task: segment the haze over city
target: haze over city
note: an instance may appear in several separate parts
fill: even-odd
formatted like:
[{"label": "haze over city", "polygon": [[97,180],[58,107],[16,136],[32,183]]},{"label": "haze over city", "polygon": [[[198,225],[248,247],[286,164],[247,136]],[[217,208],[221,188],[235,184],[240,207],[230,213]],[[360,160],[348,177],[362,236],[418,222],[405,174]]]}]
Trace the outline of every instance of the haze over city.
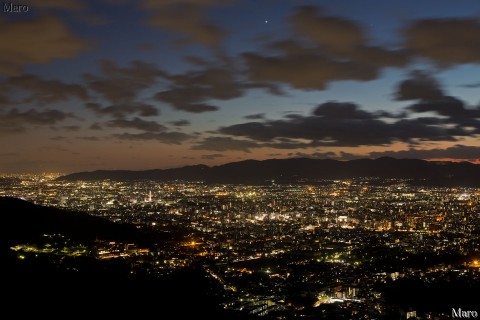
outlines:
[{"label": "haze over city", "polygon": [[268,1],[183,0],[179,1],[53,1],[14,2],[27,7],[21,12],[8,12],[5,2],[0,22],[0,80],[2,88],[0,95],[0,167],[2,172],[70,172],[99,169],[136,169],[169,168],[200,163],[214,165],[247,159],[306,157],[343,159],[391,157],[479,162],[480,111],[478,93],[480,85],[480,20],[480,3],[476,1]]}]

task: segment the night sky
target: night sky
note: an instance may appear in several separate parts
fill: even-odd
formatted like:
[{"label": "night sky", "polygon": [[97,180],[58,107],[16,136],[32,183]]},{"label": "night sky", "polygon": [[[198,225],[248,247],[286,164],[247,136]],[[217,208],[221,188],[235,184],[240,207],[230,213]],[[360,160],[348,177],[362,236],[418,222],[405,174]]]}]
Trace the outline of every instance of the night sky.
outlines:
[{"label": "night sky", "polygon": [[69,172],[100,169],[137,169],[168,168],[200,163],[214,165],[247,159],[306,157],[340,159],[391,157],[480,162],[480,0],[395,1],[375,0],[322,1],[282,0],[151,0],[125,1],[27,0],[13,3],[28,6],[28,12],[0,12],[0,172]]}]

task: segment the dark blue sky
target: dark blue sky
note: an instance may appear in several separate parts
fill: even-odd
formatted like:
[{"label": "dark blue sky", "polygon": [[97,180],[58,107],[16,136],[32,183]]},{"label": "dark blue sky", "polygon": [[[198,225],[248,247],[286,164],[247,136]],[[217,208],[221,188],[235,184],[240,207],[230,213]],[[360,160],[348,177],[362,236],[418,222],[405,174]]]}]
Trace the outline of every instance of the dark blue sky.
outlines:
[{"label": "dark blue sky", "polygon": [[216,0],[68,1],[14,2],[28,6],[28,12],[3,12],[0,17],[0,78],[3,90],[0,96],[0,140],[3,148],[0,154],[0,172],[70,171],[119,168],[139,169],[173,167],[196,163],[216,164],[239,160],[303,156],[340,159],[387,156],[410,158],[465,160],[475,162],[480,160],[480,98],[480,2],[472,0],[452,1],[303,1],[299,0],[225,1]]}]

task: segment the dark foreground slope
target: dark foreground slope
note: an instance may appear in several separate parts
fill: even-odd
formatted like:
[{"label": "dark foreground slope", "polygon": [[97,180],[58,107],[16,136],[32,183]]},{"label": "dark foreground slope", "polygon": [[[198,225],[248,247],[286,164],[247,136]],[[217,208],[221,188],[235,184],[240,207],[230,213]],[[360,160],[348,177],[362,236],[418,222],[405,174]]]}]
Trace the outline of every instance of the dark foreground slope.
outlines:
[{"label": "dark foreground slope", "polygon": [[138,242],[139,241],[154,240],[151,235],[137,229],[132,225],[115,223],[108,220],[83,213],[64,210],[36,205],[23,200],[9,197],[0,197],[0,243],[11,243],[30,242],[35,241],[44,234],[61,234],[71,239],[82,241],[93,241],[97,238],[109,240],[130,241]]},{"label": "dark foreground slope", "polygon": [[279,183],[291,183],[302,182],[313,183],[326,179],[347,179],[365,177],[384,179],[409,179],[411,183],[426,185],[453,186],[480,186],[480,166],[467,162],[432,162],[415,159],[398,159],[390,158],[368,159],[361,159],[349,161],[340,161],[324,159],[293,158],[295,159],[273,159],[261,161],[249,160],[210,167],[203,165],[190,166],[174,169],[137,171],[119,170],[113,171],[105,170],[75,173],[60,177],[59,180],[71,181],[78,180],[103,180],[107,179],[119,181],[139,180],[143,179],[165,181],[179,180],[202,181],[209,183],[232,183],[261,184],[268,183],[274,180]]},{"label": "dark foreground slope", "polygon": [[160,274],[149,272],[137,267],[138,259],[120,258],[100,261],[93,256],[74,256],[55,254],[16,252],[12,246],[16,244],[26,244],[34,246],[43,234],[55,233],[64,235],[78,243],[88,243],[96,237],[116,239],[118,241],[142,240],[144,233],[129,225],[118,225],[112,222],[83,214],[34,205],[21,200],[10,198],[0,198],[0,281],[2,289],[0,300],[0,318],[5,319],[16,318],[69,319],[73,318],[142,319],[146,318],[165,319],[250,319],[244,315],[229,312],[220,307],[223,291],[218,282],[214,280],[199,267],[191,267]]}]

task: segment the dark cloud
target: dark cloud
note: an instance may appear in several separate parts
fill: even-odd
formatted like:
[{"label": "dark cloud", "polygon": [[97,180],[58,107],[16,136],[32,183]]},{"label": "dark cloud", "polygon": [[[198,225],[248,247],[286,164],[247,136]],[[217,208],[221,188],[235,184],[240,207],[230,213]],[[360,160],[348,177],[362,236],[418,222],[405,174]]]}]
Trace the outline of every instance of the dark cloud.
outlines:
[{"label": "dark cloud", "polygon": [[407,150],[397,151],[371,152],[369,156],[374,158],[387,156],[391,157],[400,158],[408,158],[431,159],[435,159],[450,158],[455,159],[476,160],[480,158],[480,147],[476,146],[468,146],[457,144],[457,145],[443,149],[438,148],[434,149],[427,150],[415,149],[411,148]]},{"label": "dark cloud", "polygon": [[12,94],[16,91],[21,91],[22,94],[27,93],[29,94],[18,103],[31,103],[42,106],[67,101],[73,98],[84,100],[88,100],[88,94],[86,89],[80,85],[76,84],[68,84],[58,80],[49,80],[43,79],[36,75],[30,74],[25,74],[20,76],[16,76],[8,78],[1,83],[4,90],[8,91]]},{"label": "dark cloud", "polygon": [[121,128],[129,128],[146,131],[151,132],[161,132],[166,130],[166,127],[154,121],[147,121],[136,117],[130,120],[124,119],[115,119],[107,122],[106,124],[108,127]]},{"label": "dark cloud", "polygon": [[468,88],[480,88],[480,82],[476,83],[474,83],[461,85],[461,87]]},{"label": "dark cloud", "polygon": [[310,158],[317,159],[337,159],[338,157],[336,153],[334,152],[317,152],[309,153],[298,152],[294,153],[289,153],[288,155],[292,157]]},{"label": "dark cloud", "polygon": [[360,25],[350,20],[325,15],[319,9],[312,7],[301,7],[291,16],[291,24],[295,33],[288,39],[270,44],[269,49],[277,53],[270,55],[265,55],[257,53],[244,53],[243,58],[248,68],[249,80],[255,83],[284,83],[298,89],[309,90],[324,90],[331,81],[347,80],[370,81],[378,78],[382,69],[386,67],[403,67],[409,62],[409,56],[405,50],[392,50],[368,44],[365,32]]},{"label": "dark cloud", "polygon": [[87,42],[73,34],[61,20],[54,16],[50,15],[41,15],[31,20],[27,20],[9,21],[5,19],[0,19],[0,51],[2,54],[0,61],[0,74],[14,75],[19,74],[24,66],[30,64],[43,64],[48,63],[57,58],[70,58],[75,56],[91,47]]},{"label": "dark cloud", "polygon": [[80,1],[76,0],[44,0],[40,1],[36,1],[32,3],[32,7],[33,6],[39,9],[60,9],[73,11],[77,11],[81,10],[85,8],[84,4]]},{"label": "dark cloud", "polygon": [[14,108],[0,115],[0,134],[13,134],[25,132],[27,128],[31,127],[33,125],[40,125],[49,126],[53,129],[56,129],[55,124],[70,118],[77,118],[71,113],[67,113],[57,110],[48,109],[42,111],[38,111],[34,109],[30,109],[26,111],[20,111]]},{"label": "dark cloud", "polygon": [[131,105],[146,105],[143,103],[136,102],[138,95],[141,91],[150,87],[156,83],[158,77],[165,76],[165,74],[156,68],[155,65],[142,61],[132,61],[129,67],[120,67],[114,62],[110,60],[100,60],[101,75],[86,74],[83,76],[89,88],[106,100],[113,104],[112,108],[118,107],[126,109]]},{"label": "dark cloud", "polygon": [[206,67],[210,65],[210,62],[200,57],[192,55],[189,55],[184,58],[185,61],[195,66]]},{"label": "dark cloud", "polygon": [[181,75],[169,76],[168,78],[171,82],[170,88],[164,91],[159,92],[155,95],[155,99],[167,103],[178,110],[196,113],[212,111],[218,110],[219,108],[209,103],[209,100],[227,100],[239,97],[243,94],[242,87],[234,77],[234,72],[225,68],[209,68],[199,71],[194,71]]},{"label": "dark cloud", "polygon": [[406,47],[415,54],[421,56],[431,59],[440,64],[446,65],[470,63],[480,63],[480,39],[477,34],[480,34],[480,20],[471,18],[466,19],[430,19],[414,21],[405,29]]},{"label": "dark cloud", "polygon": [[200,150],[223,151],[232,150],[239,151],[250,152],[250,149],[259,147],[257,143],[253,141],[235,139],[228,137],[207,137],[190,148],[196,150]]},{"label": "dark cloud", "polygon": [[64,136],[55,136],[48,139],[56,141],[66,140],[68,138]]},{"label": "dark cloud", "polygon": [[407,109],[417,113],[434,112],[441,116],[448,117],[448,122],[458,124],[458,125],[474,127],[480,134],[480,106],[473,109],[466,108],[463,102],[455,97],[445,96],[440,99],[429,101],[424,101],[411,105]]},{"label": "dark cloud", "polygon": [[92,26],[96,26],[96,27],[105,25],[109,23],[110,21],[105,17],[101,15],[94,14],[88,13],[90,14],[78,14],[76,18],[82,22],[88,25]]},{"label": "dark cloud", "polygon": [[81,129],[81,127],[76,125],[70,125],[66,126],[62,126],[61,129],[67,131],[77,131]]},{"label": "dark cloud", "polygon": [[[258,83],[284,83],[289,85],[294,88],[306,90],[322,90],[326,89],[329,83],[334,81],[347,80],[369,81],[378,78],[383,67],[391,66],[402,66],[406,64],[406,59],[402,57],[402,61],[394,62],[393,56],[398,53],[390,53],[385,50],[382,54],[380,49],[376,50],[377,55],[388,55],[389,57],[378,57],[374,60],[368,58],[368,49],[361,50],[355,53],[349,58],[340,59],[330,56],[318,48],[310,48],[295,44],[299,48],[293,52],[285,51],[280,54],[268,56],[262,55],[255,53],[245,53],[242,56],[248,68],[248,72],[249,80]],[[365,52],[361,54],[358,52]]]},{"label": "dark cloud", "polygon": [[318,116],[337,119],[355,119],[362,120],[373,119],[375,118],[374,114],[359,109],[358,105],[351,103],[346,103],[330,101],[319,105],[313,111],[313,115]]},{"label": "dark cloud", "polygon": [[162,143],[169,144],[177,144],[177,145],[181,144],[187,140],[188,140],[192,137],[190,135],[180,132],[147,132],[143,133],[136,133],[134,134],[130,133],[114,134],[113,137],[121,140],[138,141],[142,141],[155,140]]},{"label": "dark cloud", "polygon": [[96,122],[92,124],[92,126],[91,124],[89,128],[93,130],[102,130],[102,126],[98,123]]},{"label": "dark cloud", "polygon": [[264,119],[265,117],[265,113],[259,113],[257,114],[253,114],[244,116],[245,119],[255,120],[260,119]]},{"label": "dark cloud", "polygon": [[25,132],[25,128],[22,124],[6,121],[0,120],[0,135],[4,135],[15,134]]},{"label": "dark cloud", "polygon": [[180,120],[169,122],[175,126],[180,127],[185,126],[189,126],[191,124],[190,121],[182,119]]},{"label": "dark cloud", "polygon": [[284,117],[288,119],[295,119],[302,118],[303,116],[302,114],[296,113],[286,113]]},{"label": "dark cloud", "polygon": [[15,122],[21,124],[53,125],[66,119],[76,117],[71,113],[67,113],[57,110],[48,109],[44,111],[38,111],[34,109],[30,109],[26,111],[20,111],[16,109],[12,109],[7,113],[2,116],[2,121],[8,121]]},{"label": "dark cloud", "polygon": [[269,142],[264,141],[260,142],[251,140],[247,140],[233,139],[229,137],[208,137],[199,142],[192,147],[192,149],[197,150],[228,151],[226,150],[250,152],[251,149],[262,148],[287,149],[297,149],[313,147],[317,146],[317,143],[297,141],[295,139],[281,138],[276,138]]},{"label": "dark cloud", "polygon": [[225,157],[225,155],[221,154],[206,154],[201,156],[201,159],[207,160],[211,160],[223,157]]},{"label": "dark cloud", "polygon": [[168,92],[163,92],[156,95],[157,99],[165,101],[170,103],[175,106],[176,109],[179,110],[193,113],[197,113],[210,112],[220,110],[217,106],[207,104],[197,103],[190,102],[184,103],[185,100],[195,100],[190,97],[186,96],[182,96],[182,93],[178,92],[170,91]]},{"label": "dark cloud", "polygon": [[375,79],[379,73],[377,69],[350,61],[335,61],[320,53],[312,52],[305,48],[303,53],[292,55],[285,55],[265,56],[254,53],[246,53],[242,55],[248,67],[249,80],[256,82],[280,82],[285,83],[297,89],[310,90],[324,90],[329,82],[341,80],[355,80],[366,81]]},{"label": "dark cloud", "polygon": [[2,107],[10,106],[12,102],[11,103],[11,99],[9,95],[6,91],[7,91],[4,87],[1,93],[0,91],[0,109],[4,108]]},{"label": "dark cloud", "polygon": [[435,117],[426,117],[397,119],[393,122],[381,121],[382,115],[377,113],[360,110],[357,105],[349,103],[327,102],[315,108],[312,116],[300,116],[292,119],[270,120],[259,122],[249,122],[220,128],[218,132],[227,135],[248,138],[257,142],[261,142],[266,146],[275,146],[275,140],[281,138],[292,139],[292,141],[284,141],[280,143],[292,147],[296,145],[300,148],[310,146],[350,146],[373,145],[387,145],[397,141],[409,142],[417,140],[454,141],[456,136],[467,136],[472,134],[468,131],[458,126],[450,127],[446,125],[449,121]]},{"label": "dark cloud", "polygon": [[139,51],[146,52],[150,52],[155,50],[156,48],[155,44],[151,43],[147,43],[145,42],[137,45],[137,49],[138,47]]},{"label": "dark cloud", "polygon": [[79,136],[75,138],[79,140],[94,141],[99,141],[100,139],[99,137],[95,136]]},{"label": "dark cloud", "polygon": [[325,16],[321,10],[315,7],[300,7],[291,18],[294,29],[300,36],[304,36],[314,43],[320,46],[324,49],[335,54],[348,54],[357,48],[362,46],[366,41],[363,30],[360,25],[352,21],[336,17]]},{"label": "dark cloud", "polygon": [[287,96],[286,92],[281,87],[279,84],[262,82],[252,82],[254,81],[247,82],[245,81],[242,86],[246,89],[263,89],[269,93],[273,95],[282,96]]},{"label": "dark cloud", "polygon": [[123,118],[128,115],[135,114],[145,117],[155,116],[159,115],[159,110],[152,105],[141,102],[136,102],[124,104],[111,105],[104,107],[97,103],[88,102],[90,103],[85,104],[85,107],[99,115],[109,115],[118,118]]},{"label": "dark cloud", "polygon": [[419,71],[415,71],[411,73],[410,78],[403,81],[399,84],[395,96],[396,100],[432,100],[442,98],[444,94],[438,82],[432,77],[428,74],[424,72]]},{"label": "dark cloud", "polygon": [[276,138],[273,142],[258,144],[257,147],[265,147],[279,149],[295,149],[308,148],[316,146],[317,145],[313,142],[306,142],[296,141],[295,139],[281,138]]},{"label": "dark cloud", "polygon": [[385,67],[398,67],[398,68],[406,66],[409,62],[410,58],[409,54],[405,49],[399,50],[391,50],[377,46],[363,46],[356,49],[350,54],[350,58],[358,63],[368,65],[372,68],[379,70]]},{"label": "dark cloud", "polygon": [[150,15],[148,22],[152,25],[183,35],[182,42],[187,43],[199,43],[208,46],[218,46],[223,38],[225,34],[223,30],[209,21],[206,16],[207,7],[219,1],[152,1],[148,0],[143,2],[143,7],[149,11]]}]

